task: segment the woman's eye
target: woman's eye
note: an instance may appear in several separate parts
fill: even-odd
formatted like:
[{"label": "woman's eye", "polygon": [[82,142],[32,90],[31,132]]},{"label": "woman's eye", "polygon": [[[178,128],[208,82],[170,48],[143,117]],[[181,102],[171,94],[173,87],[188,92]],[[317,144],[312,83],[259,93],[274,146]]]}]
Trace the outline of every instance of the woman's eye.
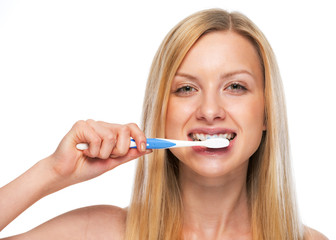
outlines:
[{"label": "woman's eye", "polygon": [[229,85],[226,89],[230,91],[237,92],[243,91],[247,90],[245,87],[238,83],[233,83]]},{"label": "woman's eye", "polygon": [[188,85],[184,86],[183,86],[179,88],[174,92],[181,95],[186,95],[191,94],[191,93],[196,91],[197,90],[193,87]]}]

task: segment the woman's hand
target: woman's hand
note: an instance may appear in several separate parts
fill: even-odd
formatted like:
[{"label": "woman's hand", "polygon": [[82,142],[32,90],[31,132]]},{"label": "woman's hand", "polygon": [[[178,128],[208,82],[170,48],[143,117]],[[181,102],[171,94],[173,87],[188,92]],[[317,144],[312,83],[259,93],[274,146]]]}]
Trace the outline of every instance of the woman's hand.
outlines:
[{"label": "woman's hand", "polygon": [[[91,120],[86,121],[78,121],[63,139],[54,153],[49,158],[45,159],[50,165],[52,170],[60,180],[59,184],[66,186],[57,186],[57,188],[62,188],[72,184],[84,181],[98,176],[105,172],[110,170],[121,164],[134,159],[152,151],[146,149],[146,138],[144,134],[136,124],[129,124],[123,125],[98,122]],[[83,151],[77,149],[76,146],[79,143],[89,143],[89,148]],[[130,149],[130,136],[134,139],[138,149]]]},{"label": "woman's hand", "polygon": [[[32,167],[20,176],[5,186],[0,188],[0,211],[1,215],[0,222],[0,231],[9,223],[30,206],[43,197],[68,186],[77,183],[93,178],[121,164],[151,152],[151,150],[146,150],[146,137],[136,124],[119,125],[90,120],[77,122],[63,139],[54,153],[50,156],[38,162]],[[89,143],[89,149],[81,151],[76,148],[77,143]],[[137,149],[129,149],[130,143],[130,136],[136,141]]]}]

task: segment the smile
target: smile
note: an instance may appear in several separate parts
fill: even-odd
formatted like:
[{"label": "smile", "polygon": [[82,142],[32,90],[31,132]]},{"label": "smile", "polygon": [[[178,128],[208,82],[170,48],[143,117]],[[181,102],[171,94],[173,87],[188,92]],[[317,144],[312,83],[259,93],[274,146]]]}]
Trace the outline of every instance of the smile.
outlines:
[{"label": "smile", "polygon": [[233,140],[236,136],[236,133],[231,133],[217,134],[213,134],[195,133],[190,133],[189,135],[193,142],[194,141],[203,141],[208,139],[217,138],[225,138],[229,140],[229,141]]}]

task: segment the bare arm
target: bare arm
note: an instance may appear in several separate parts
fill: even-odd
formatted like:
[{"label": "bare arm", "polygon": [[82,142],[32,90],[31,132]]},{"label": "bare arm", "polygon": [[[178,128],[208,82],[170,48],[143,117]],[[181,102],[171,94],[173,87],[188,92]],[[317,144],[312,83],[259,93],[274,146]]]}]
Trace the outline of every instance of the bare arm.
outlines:
[{"label": "bare arm", "polygon": [[51,240],[68,239],[75,240],[96,239],[94,240],[103,239],[123,239],[125,229],[126,211],[120,208],[112,206],[94,206],[90,207],[87,207],[71,211],[48,221],[26,233],[2,239],[5,240],[25,240],[46,239]]},{"label": "bare arm", "polygon": [[[146,142],[145,136],[139,128],[134,124],[124,125],[110,124],[102,122],[89,121],[81,121],[75,124],[68,134],[64,137],[57,149],[52,155],[40,161],[19,177],[10,183],[0,189],[0,231],[3,229],[20,214],[37,201],[45,196],[71,185],[91,179],[124,163],[150,152],[140,148],[141,144]],[[89,143],[89,149],[82,151],[76,150],[76,143],[85,142]],[[54,221],[46,225],[39,234],[49,233],[56,222]],[[133,137],[137,143],[138,149],[129,149],[129,145],[130,137]],[[62,239],[69,239],[64,235]],[[19,235],[22,240],[24,235]],[[73,212],[69,215],[64,216],[72,216]],[[70,239],[74,239],[73,235]]]},{"label": "bare arm", "polygon": [[0,210],[1,214],[0,221],[0,230],[4,229],[8,224],[29,207],[37,201],[52,192],[53,192],[52,187],[53,183],[56,182],[56,176],[50,171],[45,170],[49,168],[46,166],[46,160],[42,160],[36,164],[26,172],[13,181],[8,184],[0,189]]},{"label": "bare arm", "polygon": [[305,227],[305,234],[304,239],[307,240],[328,240],[328,238],[326,236],[319,232],[314,229],[307,227]]}]

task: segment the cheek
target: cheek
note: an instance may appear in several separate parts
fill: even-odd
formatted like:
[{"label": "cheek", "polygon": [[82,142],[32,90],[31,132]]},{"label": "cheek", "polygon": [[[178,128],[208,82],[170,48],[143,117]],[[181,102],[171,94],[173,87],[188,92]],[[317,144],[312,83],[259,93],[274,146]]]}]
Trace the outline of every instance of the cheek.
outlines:
[{"label": "cheek", "polygon": [[176,127],[178,120],[176,117],[176,114],[173,112],[171,112],[167,111],[166,126],[165,133],[165,137],[169,139],[173,139],[175,138],[174,134],[176,129]]},{"label": "cheek", "polygon": [[166,127],[165,131],[167,139],[168,138],[175,138],[176,128],[180,123],[179,122],[181,121],[181,117],[180,114],[182,111],[180,104],[178,104],[178,102],[173,99],[170,99],[168,103],[166,119]]},{"label": "cheek", "polygon": [[264,124],[264,104],[263,97],[259,97],[257,98],[251,98],[246,101],[234,104],[230,106],[229,112],[232,117],[237,123],[243,132],[248,135],[255,135],[253,134],[261,135],[265,127]]},{"label": "cheek", "polygon": [[246,110],[246,112],[247,118],[249,123],[254,126],[255,130],[259,131],[263,132],[262,131],[264,127],[264,104],[257,101],[250,105],[249,110]]},{"label": "cheek", "polygon": [[195,104],[190,101],[186,101],[183,99],[171,97],[171,98],[168,103],[166,119],[166,127],[165,131],[166,135],[167,138],[178,139],[182,137],[181,134],[183,134],[183,130],[185,126],[195,110],[193,106],[195,106]]},{"label": "cheek", "polygon": [[247,160],[254,154],[259,147],[261,142],[264,125],[264,108],[263,97],[261,101],[257,98],[248,98],[242,102],[231,105],[230,110],[227,111],[238,128],[239,140],[239,151],[241,155],[241,159]]},{"label": "cheek", "polygon": [[243,119],[241,126],[243,134],[243,140],[246,151],[246,158],[248,158],[259,148],[262,137],[262,135],[264,128],[264,104],[263,100],[257,99],[253,99],[245,104],[244,111],[241,112],[241,119]]}]

